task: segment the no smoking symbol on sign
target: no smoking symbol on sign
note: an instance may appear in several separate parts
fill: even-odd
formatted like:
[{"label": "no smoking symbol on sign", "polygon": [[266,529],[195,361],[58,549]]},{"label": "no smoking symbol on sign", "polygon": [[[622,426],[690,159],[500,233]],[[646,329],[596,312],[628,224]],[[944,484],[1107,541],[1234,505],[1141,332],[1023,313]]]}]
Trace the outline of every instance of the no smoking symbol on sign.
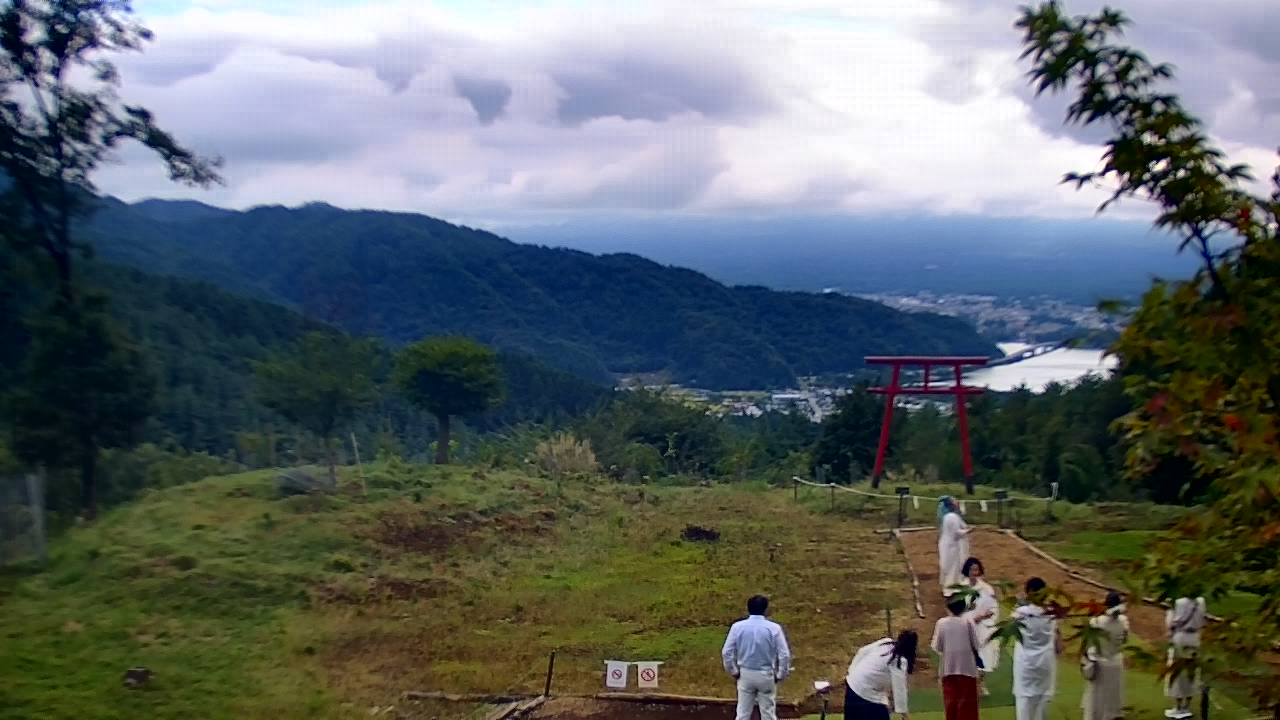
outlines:
[{"label": "no smoking symbol on sign", "polygon": [[610,673],[614,679],[621,679],[623,676],[623,671],[619,669],[615,669]]},{"label": "no smoking symbol on sign", "polygon": [[647,668],[640,673],[641,679],[645,681],[653,681],[656,677],[656,673],[653,669]]}]

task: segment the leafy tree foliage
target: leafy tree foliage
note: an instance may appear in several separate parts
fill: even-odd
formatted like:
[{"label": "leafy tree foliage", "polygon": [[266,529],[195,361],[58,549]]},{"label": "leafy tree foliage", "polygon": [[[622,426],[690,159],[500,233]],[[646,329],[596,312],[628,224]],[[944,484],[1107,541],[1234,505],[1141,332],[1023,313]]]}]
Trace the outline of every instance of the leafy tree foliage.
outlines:
[{"label": "leafy tree foliage", "polygon": [[339,333],[315,331],[306,334],[286,350],[257,365],[255,369],[263,403],[287,419],[321,438],[324,442],[330,479],[337,483],[336,461],[333,445],[336,433],[351,424],[363,408],[373,401],[376,346],[370,341],[353,339]]},{"label": "leafy tree foliage", "polygon": [[217,180],[216,163],[196,156],[158,127],[146,109],[121,103],[116,94],[119,79],[110,54],[139,50],[150,34],[132,19],[126,0],[9,0],[0,5],[0,208],[3,212],[0,239],[32,267],[17,275],[47,304],[35,311],[19,392],[12,399],[15,447],[18,454],[54,465],[78,462],[84,509],[91,518],[97,509],[95,469],[100,446],[129,443],[145,417],[152,388],[139,354],[103,312],[100,298],[80,290],[74,260],[83,247],[73,235],[73,221],[86,207],[93,172],[125,140],[135,141],[160,156],[174,180],[203,186]]},{"label": "leafy tree foliage", "polygon": [[705,407],[687,405],[657,393],[640,390],[621,394],[615,401],[579,422],[574,434],[590,440],[603,467],[621,477],[628,476],[628,470],[636,470],[635,474],[710,475],[724,459],[726,442],[722,422],[707,413]]},{"label": "leafy tree foliage", "polygon": [[[56,468],[71,467],[80,471],[81,506],[89,519],[96,516],[98,505],[96,470],[101,447],[127,447],[140,440],[140,431],[150,409],[153,383],[139,351],[116,336],[111,323],[98,307],[69,307],[60,299],[52,312],[31,326],[32,337],[24,362],[22,380],[10,397],[14,449],[26,460]],[[92,298],[72,302],[95,302]]]},{"label": "leafy tree foliage", "polygon": [[834,413],[823,421],[821,434],[813,450],[812,461],[814,467],[825,467],[830,474],[828,482],[851,482],[869,473],[873,467],[880,434],[884,407],[883,401],[869,392],[865,386],[860,386],[837,400]]},{"label": "leafy tree foliage", "polygon": [[218,180],[215,162],[198,157],[157,126],[146,109],[121,103],[116,93],[120,79],[109,55],[140,50],[151,34],[132,18],[128,0],[9,0],[0,7],[0,168],[9,179],[5,235],[20,247],[41,253],[53,268],[59,295],[69,299],[74,284],[73,261],[78,245],[72,233],[72,220],[84,206],[85,192],[92,189],[91,174],[123,141],[132,140],[158,154],[174,180],[202,186]]},{"label": "leafy tree foliage", "polygon": [[452,416],[478,414],[500,402],[503,395],[503,379],[497,355],[494,351],[468,338],[457,336],[427,338],[407,347],[398,354],[395,361],[395,381],[410,402],[436,415],[438,428],[436,459],[437,464],[447,464],[449,460],[450,420]]},{"label": "leafy tree foliage", "polygon": [[[1068,17],[1055,2],[1027,9],[1019,22],[1037,90],[1070,93],[1068,122],[1105,125],[1111,131],[1100,171],[1066,176],[1078,185],[1105,184],[1113,193],[1104,207],[1130,197],[1152,202],[1158,210],[1156,225],[1180,237],[1181,247],[1199,255],[1201,268],[1189,281],[1155,283],[1114,349],[1128,370],[1126,391],[1138,406],[1119,422],[1130,444],[1126,465],[1132,474],[1144,474],[1170,455],[1182,457],[1211,482],[1206,509],[1177,527],[1173,537],[1148,559],[1145,576],[1160,599],[1202,595],[1212,598],[1239,591],[1257,593],[1264,599],[1255,611],[1210,628],[1211,644],[1227,658],[1247,660],[1266,650],[1280,634],[1280,386],[1280,194],[1280,170],[1273,176],[1270,196],[1253,196],[1243,184],[1250,174],[1244,166],[1227,164],[1224,153],[1210,141],[1201,123],[1161,84],[1173,76],[1169,66],[1153,64],[1137,51],[1114,41],[1128,22],[1119,11],[1105,10],[1094,16]],[[1271,672],[1252,683],[1258,700],[1280,716],[1280,681]]]}]

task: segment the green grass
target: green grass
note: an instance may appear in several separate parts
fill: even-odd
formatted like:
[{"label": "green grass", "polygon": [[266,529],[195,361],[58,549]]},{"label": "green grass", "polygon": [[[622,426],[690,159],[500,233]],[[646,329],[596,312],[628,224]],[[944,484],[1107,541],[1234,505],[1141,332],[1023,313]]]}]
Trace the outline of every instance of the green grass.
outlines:
[{"label": "green grass", "polygon": [[[363,498],[349,472],[336,496],[277,498],[268,471],[223,477],[151,493],[55,540],[47,569],[0,574],[0,718],[367,718],[371,707],[393,705],[408,688],[468,692],[541,691],[549,651],[557,650],[555,690],[561,694],[599,691],[604,659],[663,660],[663,691],[725,697],[733,692],[718,663],[723,634],[750,594],[766,592],[796,651],[795,680],[783,688],[784,697],[799,696],[812,678],[841,678],[854,648],[884,633],[886,607],[896,628],[910,621],[910,591],[895,547],[870,531],[895,512],[842,494],[833,510],[820,490],[800,497],[760,485],[646,488],[588,481],[557,483],[514,472],[392,464],[369,465],[369,495]],[[1059,521],[1045,526],[1077,559],[1106,561],[1132,551],[1141,536],[1105,531],[1145,511],[1114,508],[1099,512],[1062,503]],[[1077,717],[1078,672],[1064,666],[1056,714]],[[1143,713],[1163,704],[1153,677],[1132,674],[1133,700]],[[1007,657],[983,716],[1011,715]],[[152,668],[156,678],[142,690],[122,688],[121,675],[135,664]],[[913,702],[918,714],[929,718],[942,707],[936,689],[920,687]],[[720,531],[716,543],[682,542],[680,532],[691,523]],[[475,711],[431,706],[428,717]],[[1214,719],[1246,717],[1229,708]]]},{"label": "green grass", "polygon": [[[371,466],[369,498],[360,497],[350,476],[335,496],[276,499],[268,471],[223,477],[149,494],[55,540],[46,570],[0,575],[0,718],[298,718],[367,717],[370,707],[395,704],[407,689],[488,692],[541,690],[548,652],[558,650],[556,688],[561,693],[597,691],[604,659],[664,660],[664,691],[717,695],[729,692],[718,658],[724,632],[749,595],[761,591],[773,597],[773,616],[788,628],[801,676],[834,676],[843,671],[852,648],[881,634],[886,606],[900,623],[911,601],[894,548],[859,523],[832,523],[762,485],[703,488],[641,488],[604,483],[556,483],[516,473],[397,465]],[[681,541],[686,523],[715,527],[722,535],[714,544]],[[145,689],[124,689],[123,671],[139,664],[156,672]]]}]

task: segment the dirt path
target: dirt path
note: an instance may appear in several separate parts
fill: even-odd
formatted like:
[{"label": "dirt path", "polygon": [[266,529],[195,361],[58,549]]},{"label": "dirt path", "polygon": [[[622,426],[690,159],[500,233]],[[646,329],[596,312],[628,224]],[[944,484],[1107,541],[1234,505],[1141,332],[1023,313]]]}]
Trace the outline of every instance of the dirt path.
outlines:
[{"label": "dirt path", "polygon": [[[971,555],[981,559],[991,580],[1012,583],[1019,589],[1029,577],[1040,576],[1052,587],[1060,588],[1078,600],[1093,598],[1101,600],[1107,591],[1073,577],[1055,565],[1031,552],[1021,541],[996,530],[976,529],[970,537]],[[933,530],[902,533],[903,544],[920,581],[921,597],[927,624],[946,613],[938,577],[937,535]],[[1141,602],[1131,602],[1128,606],[1128,613],[1134,633],[1150,643],[1164,642],[1164,610]]]}]

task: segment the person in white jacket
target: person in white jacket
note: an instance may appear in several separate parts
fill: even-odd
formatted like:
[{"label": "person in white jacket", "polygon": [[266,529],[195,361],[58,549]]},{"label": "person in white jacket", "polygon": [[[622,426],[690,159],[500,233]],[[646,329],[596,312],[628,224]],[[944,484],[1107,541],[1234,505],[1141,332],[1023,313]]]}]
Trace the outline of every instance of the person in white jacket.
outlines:
[{"label": "person in white jacket", "polygon": [[958,503],[951,496],[944,496],[939,500],[938,513],[938,537],[939,579],[944,597],[950,594],[952,586],[963,584],[962,565],[969,556],[969,541],[968,536],[971,530],[960,515]]},{"label": "person in white jacket", "polygon": [[848,669],[845,683],[844,720],[889,720],[890,698],[894,712],[903,720],[909,720],[907,676],[915,671],[918,636],[914,630],[908,629],[901,632],[896,639],[887,637],[857,649]]},{"label": "person in white jacket", "polygon": [[[997,592],[985,579],[985,569],[979,558],[971,557],[964,562],[962,573],[966,584],[977,594],[966,617],[975,625],[979,642],[979,654],[983,662],[981,675],[985,676],[995,671],[999,664],[1001,653],[1000,643],[991,640],[996,631],[999,618],[999,601]],[[980,679],[979,695],[988,695],[989,691]]]},{"label": "person in white jacket", "polygon": [[1056,690],[1056,674],[1057,656],[1062,650],[1062,642],[1056,619],[1036,602],[1047,586],[1043,579],[1033,576],[1025,585],[1026,603],[1014,610],[1012,617],[1021,624],[1021,640],[1016,644],[1013,655],[1013,694],[1015,698],[1016,720],[1045,720],[1048,707]]},{"label": "person in white jacket", "polygon": [[[1180,660],[1192,660],[1197,657],[1201,642],[1201,632],[1207,621],[1207,609],[1204,597],[1196,598],[1183,597],[1177,599],[1172,609],[1166,613],[1166,627],[1169,634],[1169,645],[1167,661],[1170,666]],[[1170,676],[1166,686],[1166,696],[1174,699],[1175,707],[1165,711],[1165,717],[1183,719],[1193,716],[1190,709],[1193,698],[1200,690],[1200,680],[1198,672],[1187,669]]]}]

